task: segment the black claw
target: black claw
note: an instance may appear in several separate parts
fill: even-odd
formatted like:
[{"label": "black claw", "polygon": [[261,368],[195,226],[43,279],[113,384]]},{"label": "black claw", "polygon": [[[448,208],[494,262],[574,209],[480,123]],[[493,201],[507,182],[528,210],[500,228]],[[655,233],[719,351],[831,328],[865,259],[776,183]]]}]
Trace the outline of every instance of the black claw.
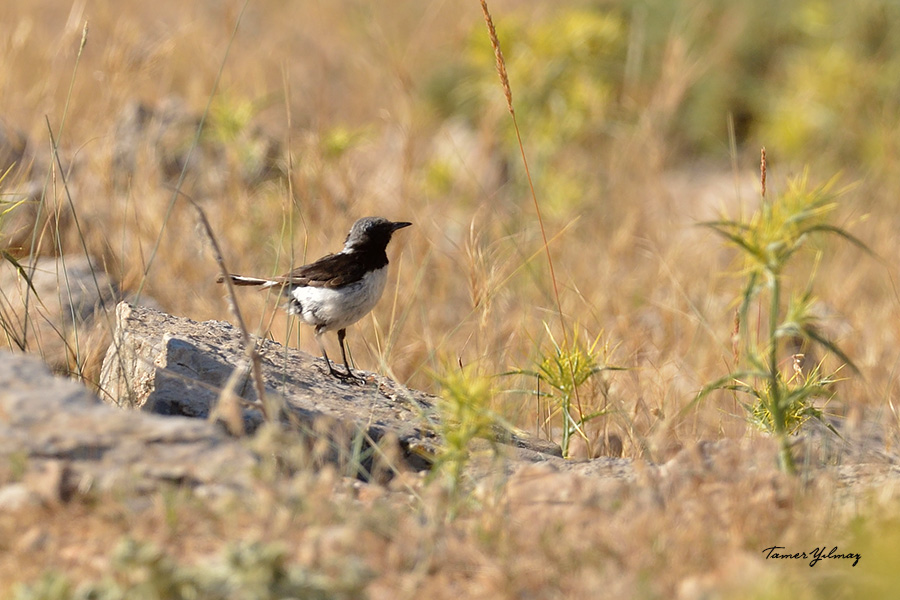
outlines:
[{"label": "black claw", "polygon": [[328,372],[330,375],[343,382],[353,382],[359,384],[364,384],[367,379],[348,370],[347,374],[337,370],[333,367],[329,361],[327,364],[328,368]]},{"label": "black claw", "polygon": [[346,374],[341,373],[339,376],[344,382],[353,383],[359,385],[364,385],[368,382],[365,378],[354,373]]}]

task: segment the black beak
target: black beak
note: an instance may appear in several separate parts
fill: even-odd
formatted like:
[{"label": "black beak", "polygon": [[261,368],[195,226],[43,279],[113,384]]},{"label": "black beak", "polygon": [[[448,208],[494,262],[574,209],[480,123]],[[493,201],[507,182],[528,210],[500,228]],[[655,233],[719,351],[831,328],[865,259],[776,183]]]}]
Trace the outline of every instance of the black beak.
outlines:
[{"label": "black beak", "polygon": [[391,231],[393,232],[398,230],[412,225],[412,223],[408,222],[393,222],[391,225]]}]

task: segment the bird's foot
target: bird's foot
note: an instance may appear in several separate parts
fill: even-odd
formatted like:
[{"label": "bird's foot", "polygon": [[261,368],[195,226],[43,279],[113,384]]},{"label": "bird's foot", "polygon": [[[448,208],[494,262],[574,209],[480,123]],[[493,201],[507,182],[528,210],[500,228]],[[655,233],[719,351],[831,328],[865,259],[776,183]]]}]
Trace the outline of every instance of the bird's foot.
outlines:
[{"label": "bird's foot", "polygon": [[366,378],[356,374],[349,370],[345,373],[339,371],[335,369],[329,364],[329,374],[337,379],[347,383],[353,383],[357,385],[363,385],[367,382]]}]

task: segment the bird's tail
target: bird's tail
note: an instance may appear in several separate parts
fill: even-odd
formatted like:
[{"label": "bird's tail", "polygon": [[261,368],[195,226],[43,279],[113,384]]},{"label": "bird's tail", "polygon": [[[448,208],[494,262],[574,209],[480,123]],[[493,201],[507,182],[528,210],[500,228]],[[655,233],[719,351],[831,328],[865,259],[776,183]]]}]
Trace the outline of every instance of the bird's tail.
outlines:
[{"label": "bird's tail", "polygon": [[[251,277],[229,274],[228,277],[234,285],[241,286],[263,286],[270,287],[278,284],[274,281],[267,279]],[[217,283],[224,283],[225,278],[222,274],[217,277]]]}]

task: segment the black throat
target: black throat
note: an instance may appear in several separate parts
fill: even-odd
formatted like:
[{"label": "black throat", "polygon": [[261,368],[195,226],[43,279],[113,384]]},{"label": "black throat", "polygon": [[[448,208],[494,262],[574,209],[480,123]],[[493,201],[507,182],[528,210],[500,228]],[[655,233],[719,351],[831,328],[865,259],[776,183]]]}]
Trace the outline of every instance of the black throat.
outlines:
[{"label": "black throat", "polygon": [[367,243],[367,244],[353,248],[348,251],[344,251],[345,255],[353,258],[354,262],[358,263],[367,271],[375,270],[384,267],[389,263],[386,251],[386,243]]}]

